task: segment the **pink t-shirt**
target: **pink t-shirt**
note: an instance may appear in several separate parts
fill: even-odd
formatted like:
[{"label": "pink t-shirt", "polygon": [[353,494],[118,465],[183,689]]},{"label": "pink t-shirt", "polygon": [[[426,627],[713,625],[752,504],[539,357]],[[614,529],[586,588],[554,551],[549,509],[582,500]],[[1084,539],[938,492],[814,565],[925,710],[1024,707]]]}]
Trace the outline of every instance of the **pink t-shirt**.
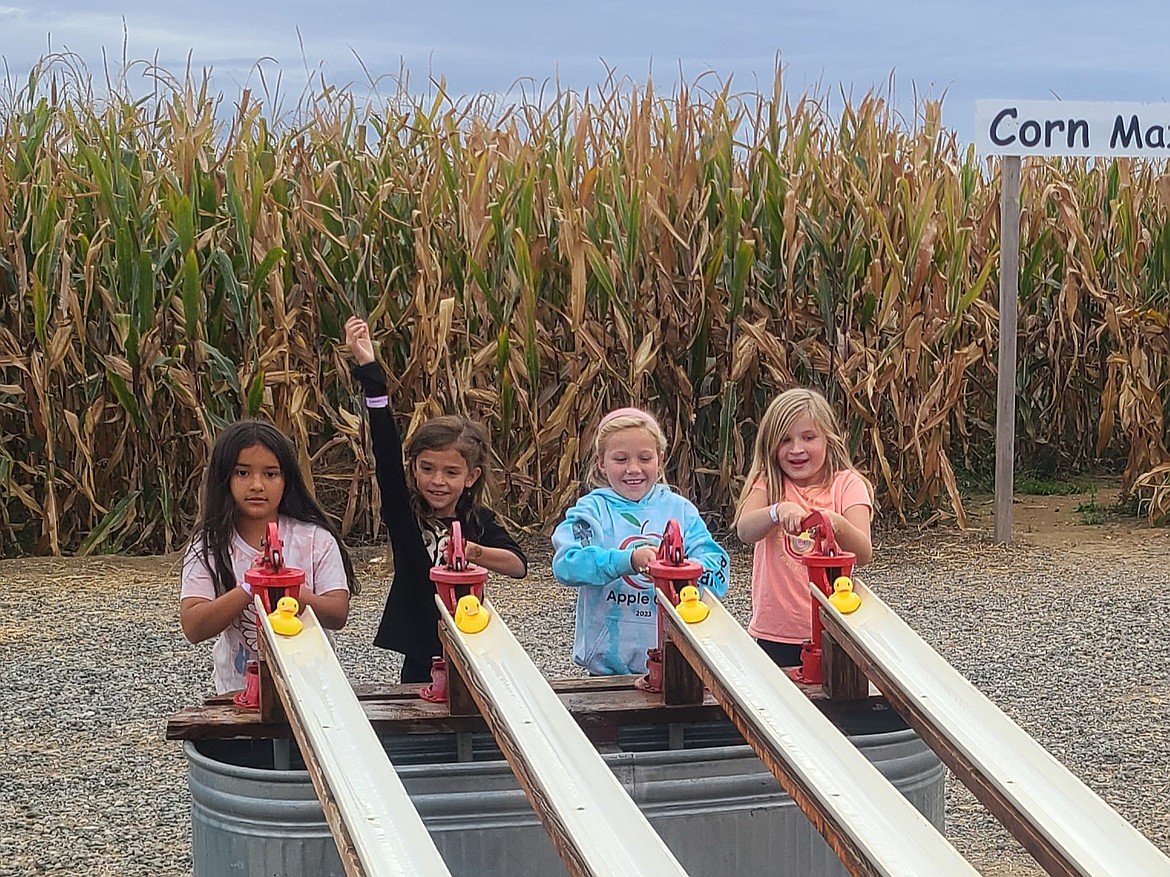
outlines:
[{"label": "pink t-shirt", "polygon": [[[348,583],[339,547],[333,536],[326,530],[314,524],[281,516],[278,523],[286,566],[304,570],[306,587],[314,594],[321,594],[340,589],[348,590]],[[250,606],[218,636],[213,648],[213,683],[218,694],[244,688],[246,663],[256,658],[257,634],[255,610]],[[188,551],[183,563],[180,598],[197,597],[212,601],[216,596],[213,577],[200,556],[201,544],[197,539]],[[235,532],[230,553],[236,582],[241,582],[245,572],[262,552],[249,545]]]},{"label": "pink t-shirt", "polygon": [[[754,637],[777,642],[800,643],[811,637],[811,598],[807,569],[787,555],[782,542],[789,535],[779,528],[775,528],[755,545],[753,559],[752,594],[753,609],[748,631]],[[784,501],[795,502],[807,511],[826,510],[842,514],[849,508],[859,505],[872,509],[872,502],[865,480],[852,469],[838,471],[828,486],[804,491],[785,480]],[[752,489],[766,492],[766,484],[762,478]]]}]

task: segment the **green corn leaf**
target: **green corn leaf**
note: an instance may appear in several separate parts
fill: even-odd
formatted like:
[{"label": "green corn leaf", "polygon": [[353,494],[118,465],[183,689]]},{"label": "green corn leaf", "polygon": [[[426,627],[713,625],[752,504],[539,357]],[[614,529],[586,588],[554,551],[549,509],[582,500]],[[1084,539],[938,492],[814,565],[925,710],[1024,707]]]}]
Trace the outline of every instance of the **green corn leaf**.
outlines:
[{"label": "green corn leaf", "polygon": [[202,297],[198,259],[194,250],[189,249],[184,259],[182,271],[182,297],[185,333],[188,341],[193,341],[200,337],[200,328]]},{"label": "green corn leaf", "polygon": [[255,374],[248,391],[246,404],[248,417],[254,417],[260,412],[263,401],[265,385],[264,371],[260,371]]},{"label": "green corn leaf", "polygon": [[123,497],[103,518],[80,545],[77,552],[78,556],[87,556],[105,544],[112,534],[119,528],[132,516],[136,502],[141,494],[141,490],[135,490]]},{"label": "green corn leaf", "polygon": [[143,428],[144,424],[141,412],[136,398],[130,391],[122,377],[113,371],[107,371],[107,379],[122,407],[128,412],[135,424],[139,429]]}]

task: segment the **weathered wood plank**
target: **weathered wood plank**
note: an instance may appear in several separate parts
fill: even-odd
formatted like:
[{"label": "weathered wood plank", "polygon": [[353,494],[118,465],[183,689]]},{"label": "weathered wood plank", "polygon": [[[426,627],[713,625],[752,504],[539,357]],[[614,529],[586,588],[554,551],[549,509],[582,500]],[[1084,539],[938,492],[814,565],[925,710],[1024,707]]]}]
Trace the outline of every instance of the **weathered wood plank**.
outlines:
[{"label": "weathered wood plank", "polygon": [[[588,734],[604,739],[607,731],[621,725],[711,721],[721,718],[724,712],[708,693],[701,704],[666,707],[658,696],[631,688],[561,693],[560,700]],[[483,732],[488,728],[480,715],[451,716],[445,704],[432,704],[417,697],[417,686],[412,696],[382,700],[365,699],[361,701],[366,717],[379,735]],[[186,707],[171,717],[166,726],[166,738],[176,740],[222,739],[240,737],[267,739],[290,736],[290,729],[286,723],[264,724],[257,712],[240,710],[232,704],[218,701],[204,705]]]},{"label": "weathered wood plank", "polygon": [[847,651],[842,648],[829,631],[825,630],[822,635],[822,668],[824,693],[831,700],[865,700],[869,694],[869,680],[862,670],[853,660]]},{"label": "weathered wood plank", "polygon": [[479,711],[471,692],[467,681],[457,665],[446,660],[448,707],[451,715],[460,717],[477,716]]},{"label": "weathered wood plank", "polygon": [[702,704],[704,697],[703,681],[681,653],[677,645],[667,637],[663,639],[663,668],[662,691],[663,702],[670,706]]}]

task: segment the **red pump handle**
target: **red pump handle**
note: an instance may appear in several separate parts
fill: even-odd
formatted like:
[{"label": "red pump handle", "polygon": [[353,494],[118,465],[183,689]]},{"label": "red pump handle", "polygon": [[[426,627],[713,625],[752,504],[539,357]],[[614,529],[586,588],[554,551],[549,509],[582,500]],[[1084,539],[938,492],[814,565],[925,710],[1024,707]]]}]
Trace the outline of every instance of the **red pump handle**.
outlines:
[{"label": "red pump handle", "polygon": [[450,571],[463,571],[467,568],[466,543],[463,537],[460,522],[456,520],[451,523],[451,531],[444,557],[445,565]]},{"label": "red pump handle", "polygon": [[786,553],[795,560],[804,563],[806,558],[812,555],[823,557],[837,557],[840,553],[832,526],[827,515],[822,510],[813,510],[801,522],[802,531],[807,531],[812,535],[814,542],[813,551],[803,554],[797,553],[793,548],[791,539],[786,533],[783,542]]},{"label": "red pump handle", "polygon": [[828,556],[835,556],[839,553],[833,529],[827,514],[821,510],[814,510],[802,520],[801,527],[805,530],[814,530],[818,553]]},{"label": "red pump handle", "polygon": [[678,566],[682,564],[685,558],[682,535],[678,520],[670,519],[665,526],[657,557],[660,561]]},{"label": "red pump handle", "polygon": [[279,573],[284,567],[282,549],[282,542],[280,538],[277,522],[268,522],[266,529],[266,534],[263,541],[264,551],[263,557],[264,563],[272,573]]}]

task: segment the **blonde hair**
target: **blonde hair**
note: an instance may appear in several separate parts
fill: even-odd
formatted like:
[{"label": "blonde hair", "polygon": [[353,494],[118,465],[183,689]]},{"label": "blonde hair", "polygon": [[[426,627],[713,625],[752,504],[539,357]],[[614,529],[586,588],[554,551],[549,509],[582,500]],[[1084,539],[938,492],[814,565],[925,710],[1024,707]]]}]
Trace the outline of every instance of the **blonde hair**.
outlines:
[{"label": "blonde hair", "polygon": [[[621,408],[610,412],[600,420],[594,442],[594,458],[589,468],[586,484],[590,489],[600,488],[610,486],[601,469],[601,464],[608,442],[616,433],[630,429],[643,429],[654,439],[660,457],[665,457],[666,447],[666,438],[657,420],[650,414],[640,409],[632,408]],[[664,466],[660,465],[658,475],[659,482],[665,483]]]},{"label": "blonde hair", "polygon": [[759,425],[754,445],[753,459],[736,505],[735,522],[739,519],[743,508],[754,487],[761,479],[765,480],[768,504],[782,501],[784,494],[784,474],[778,460],[779,443],[801,416],[808,415],[826,438],[826,456],[824,469],[827,481],[837,472],[854,467],[835,413],[823,395],[813,389],[797,388],[782,392],[769,405]]}]

